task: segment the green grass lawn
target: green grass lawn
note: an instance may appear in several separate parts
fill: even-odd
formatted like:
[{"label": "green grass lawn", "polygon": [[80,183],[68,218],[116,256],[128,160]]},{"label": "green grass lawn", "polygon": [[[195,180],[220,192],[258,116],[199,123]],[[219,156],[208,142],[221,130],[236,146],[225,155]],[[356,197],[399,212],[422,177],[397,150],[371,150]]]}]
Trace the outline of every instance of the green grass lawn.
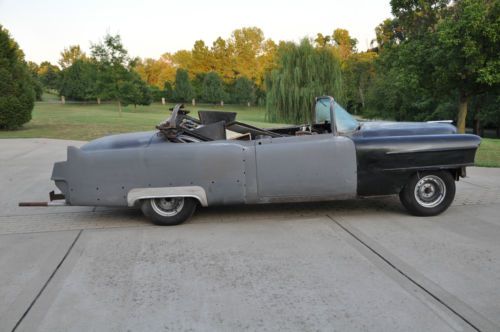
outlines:
[{"label": "green grass lawn", "polygon": [[[126,132],[154,130],[155,126],[170,115],[168,108],[174,105],[153,104],[149,106],[132,106],[122,107],[122,116],[120,117],[116,104],[87,105],[83,104],[63,104],[44,102],[37,102],[34,108],[31,121],[18,130],[10,131],[0,131],[0,138],[50,138],[80,140],[89,140],[106,135]],[[210,105],[198,105],[186,107],[193,112],[193,116],[197,117],[197,111],[201,109],[211,110],[234,111],[238,112],[237,120],[261,127],[277,126],[265,121],[265,108],[228,105],[223,107]]]},{"label": "green grass lawn", "polygon": [[486,167],[500,167],[500,139],[489,139],[483,138],[481,144],[481,145],[477,153],[476,158],[476,165]]},{"label": "green grass lawn", "polygon": [[[0,138],[50,138],[80,140],[89,140],[107,135],[126,132],[154,130],[155,126],[169,116],[170,112],[168,108],[173,105],[154,104],[150,106],[133,106],[123,107],[122,117],[119,116],[117,105],[113,104],[94,105],[68,104],[63,105],[56,103],[55,97],[44,95],[44,99],[51,102],[37,102],[33,112],[33,119],[19,130],[9,131],[0,131]],[[197,115],[196,111],[202,109],[233,111],[238,112],[237,120],[261,127],[279,126],[279,124],[273,124],[266,122],[264,108],[229,105],[223,107],[210,105],[198,105],[194,107],[190,106],[186,107],[193,111],[193,116]],[[500,167],[500,139],[483,139],[476,157],[477,166],[494,167]]]}]

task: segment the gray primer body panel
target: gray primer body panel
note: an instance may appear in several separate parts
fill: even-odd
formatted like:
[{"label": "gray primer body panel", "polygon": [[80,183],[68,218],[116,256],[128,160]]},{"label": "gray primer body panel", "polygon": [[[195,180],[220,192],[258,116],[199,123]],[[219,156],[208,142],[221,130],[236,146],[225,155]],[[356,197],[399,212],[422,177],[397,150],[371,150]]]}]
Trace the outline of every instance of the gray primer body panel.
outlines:
[{"label": "gray primer body panel", "polygon": [[256,154],[258,193],[261,201],[282,201],[328,199],[351,197],[356,195],[356,160],[354,143],[348,138],[326,134],[321,135],[301,136],[265,139],[256,142]]},{"label": "gray primer body panel", "polygon": [[148,141],[145,137],[130,146],[113,146],[111,138],[90,143],[81,149],[68,147],[68,161],[55,164],[52,177],[70,205],[111,206],[127,206],[127,195],[132,189],[200,186],[205,190],[208,205],[273,202],[277,200],[286,201],[329,199],[344,197],[352,197],[356,195],[356,161],[354,143],[348,138],[324,135],[278,138],[253,141],[215,141],[195,143],[172,143],[164,141],[160,142],[154,137]]},{"label": "gray primer body panel", "polygon": [[[151,145],[147,147],[86,151],[70,147],[68,151],[68,160],[64,165],[64,178],[67,184],[66,199],[73,205],[108,205],[127,206],[127,195],[129,191],[136,188],[175,187],[196,185],[205,189],[209,205],[214,204],[221,204],[240,203],[245,201],[245,167],[244,163],[245,145],[236,144],[219,141],[187,144],[175,143],[168,143]],[[58,167],[55,167],[53,177],[57,183]],[[59,188],[64,192],[63,186]]]}]

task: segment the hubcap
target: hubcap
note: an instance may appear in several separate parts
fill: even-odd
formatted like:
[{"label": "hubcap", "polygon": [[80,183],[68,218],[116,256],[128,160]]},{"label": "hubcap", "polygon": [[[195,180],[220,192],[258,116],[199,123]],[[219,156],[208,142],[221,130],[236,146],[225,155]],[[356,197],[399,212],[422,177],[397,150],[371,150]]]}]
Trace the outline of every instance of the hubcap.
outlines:
[{"label": "hubcap", "polygon": [[170,198],[155,198],[151,199],[151,205],[154,211],[159,215],[169,217],[177,215],[182,209],[184,205],[184,197],[172,197]]},{"label": "hubcap", "polygon": [[414,193],[416,201],[422,206],[428,208],[432,208],[438,206],[444,199],[446,195],[446,186],[444,182],[440,177],[433,175],[427,175],[418,181],[415,187]]}]

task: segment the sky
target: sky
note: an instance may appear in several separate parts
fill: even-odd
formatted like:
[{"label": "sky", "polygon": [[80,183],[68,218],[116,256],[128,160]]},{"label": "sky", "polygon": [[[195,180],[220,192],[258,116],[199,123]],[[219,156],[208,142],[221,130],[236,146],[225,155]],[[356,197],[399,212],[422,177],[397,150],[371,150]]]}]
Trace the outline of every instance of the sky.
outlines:
[{"label": "sky", "polygon": [[330,34],[337,28],[347,29],[353,37],[359,39],[358,50],[365,50],[369,47],[370,41],[375,38],[374,28],[386,18],[391,17],[389,0],[304,0],[300,1],[256,0],[241,2],[234,0],[179,0],[171,1],[149,0],[138,1],[126,0],[0,0],[0,24],[10,31],[11,36],[16,40],[26,55],[26,60],[38,62],[47,60],[56,64],[63,49],[71,45],[80,45],[87,53],[91,42],[98,42],[107,33],[115,34],[119,33],[126,48],[131,56],[157,58],[166,52],[174,52],[181,49],[191,49],[195,41],[201,39],[209,46],[219,36],[227,40],[233,30],[243,27],[256,26],[262,29],[266,37],[276,40],[298,41],[305,37],[314,37],[317,33]]}]

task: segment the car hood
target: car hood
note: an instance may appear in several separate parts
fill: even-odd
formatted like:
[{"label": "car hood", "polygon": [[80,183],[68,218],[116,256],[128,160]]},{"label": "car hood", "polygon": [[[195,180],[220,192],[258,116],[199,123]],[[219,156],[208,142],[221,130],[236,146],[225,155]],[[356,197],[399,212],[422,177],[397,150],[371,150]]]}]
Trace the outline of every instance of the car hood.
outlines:
[{"label": "car hood", "polygon": [[156,131],[150,131],[146,132],[138,132],[121,134],[105,136],[94,140],[82,146],[81,150],[87,151],[128,148],[146,147],[159,138]]},{"label": "car hood", "polygon": [[362,122],[361,128],[352,136],[373,137],[396,136],[429,135],[452,134],[457,133],[456,127],[448,123],[430,122],[395,122],[377,121],[375,122]]}]

